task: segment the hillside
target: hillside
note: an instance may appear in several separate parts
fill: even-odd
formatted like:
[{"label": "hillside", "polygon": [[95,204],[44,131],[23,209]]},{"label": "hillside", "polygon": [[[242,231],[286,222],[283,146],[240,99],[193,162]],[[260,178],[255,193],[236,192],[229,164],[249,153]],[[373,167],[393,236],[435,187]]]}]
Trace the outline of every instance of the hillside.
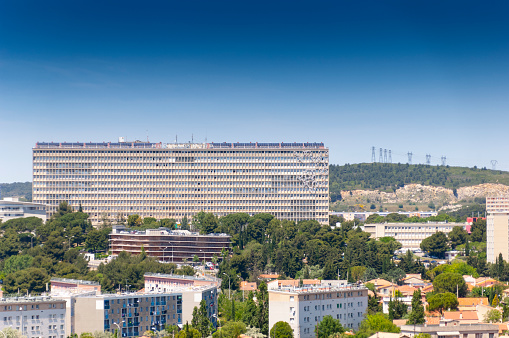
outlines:
[{"label": "hillside", "polygon": [[32,198],[32,182],[16,182],[14,183],[0,183],[0,191],[1,197],[17,197],[24,198],[30,202]]},{"label": "hillside", "polygon": [[419,184],[424,186],[443,187],[455,190],[461,187],[466,187],[478,185],[486,183],[497,183],[505,185],[509,185],[509,172],[475,168],[438,166],[398,164],[366,163],[360,164],[330,165],[330,187],[331,203],[341,199],[341,191],[364,190],[378,190],[382,192],[389,192],[394,193],[397,189],[410,184]]}]

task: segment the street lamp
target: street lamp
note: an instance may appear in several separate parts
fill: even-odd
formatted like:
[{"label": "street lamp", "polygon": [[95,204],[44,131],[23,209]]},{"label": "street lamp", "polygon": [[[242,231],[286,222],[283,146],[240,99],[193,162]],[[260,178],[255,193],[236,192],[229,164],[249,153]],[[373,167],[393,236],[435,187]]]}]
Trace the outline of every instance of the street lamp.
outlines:
[{"label": "street lamp", "polygon": [[225,275],[228,277],[229,281],[229,299],[231,299],[231,286],[230,281],[231,283],[231,277],[225,273],[222,274]]},{"label": "street lamp", "polygon": [[[120,331],[120,327],[118,323],[113,322],[113,324],[117,326],[118,330],[117,335],[117,337],[119,337]],[[120,322],[123,323],[125,323],[125,321]]]}]

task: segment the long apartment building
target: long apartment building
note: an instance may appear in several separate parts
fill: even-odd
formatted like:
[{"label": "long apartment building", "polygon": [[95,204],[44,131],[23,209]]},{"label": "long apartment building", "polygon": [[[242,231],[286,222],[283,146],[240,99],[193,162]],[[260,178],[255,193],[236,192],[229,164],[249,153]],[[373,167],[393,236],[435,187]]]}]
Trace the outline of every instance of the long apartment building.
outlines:
[{"label": "long apartment building", "polygon": [[21,332],[24,337],[33,338],[45,337],[54,338],[62,338],[66,337],[66,325],[65,321],[66,309],[65,301],[48,297],[10,297],[0,299],[0,330],[11,327]]},{"label": "long apartment building", "polygon": [[144,231],[135,231],[127,229],[122,226],[113,226],[112,232],[109,236],[109,249],[113,255],[117,255],[123,251],[138,255],[144,250],[150,256],[157,257],[161,261],[174,263],[191,262],[195,255],[202,261],[211,261],[214,256],[220,257],[223,249],[228,251],[230,247],[230,236],[225,234],[214,234],[202,235],[184,230],[171,230],[166,228],[152,229],[148,229]]},{"label": "long apartment building", "polygon": [[269,328],[279,321],[283,321],[288,323],[292,329],[295,338],[311,338],[316,336],[314,332],[315,327],[325,316],[329,315],[336,319],[340,320],[341,324],[346,328],[357,329],[364,317],[367,308],[368,298],[368,289],[363,286],[343,286],[327,285],[327,282],[335,282],[333,281],[322,281],[322,285],[314,286],[292,287],[284,287],[268,290],[269,296]]},{"label": "long apartment building", "polygon": [[211,212],[219,216],[240,212],[251,214],[270,213],[278,218],[296,221],[314,219],[323,224],[328,222],[329,184],[329,150],[321,143],[197,143],[175,144],[135,142],[79,143],[56,143],[38,142],[33,149],[33,202],[46,204],[50,215],[55,212],[60,202],[66,201],[76,209],[80,204],[95,225],[105,218],[113,219],[119,215],[138,214],[143,217],[168,218],[180,220],[185,216],[190,217],[201,211]]},{"label": "long apartment building", "polygon": [[426,238],[431,236],[437,232],[441,232],[448,234],[455,226],[459,226],[465,229],[466,223],[429,222],[425,223],[391,223],[365,224],[363,227],[363,231],[370,233],[373,238],[392,237],[402,244],[402,249],[419,249],[422,241]]},{"label": "long apartment building", "polygon": [[487,215],[486,222],[486,234],[487,244],[486,249],[487,257],[487,261],[491,263],[495,263],[501,253],[505,261],[509,260],[509,196],[491,196],[486,198],[486,211]]}]

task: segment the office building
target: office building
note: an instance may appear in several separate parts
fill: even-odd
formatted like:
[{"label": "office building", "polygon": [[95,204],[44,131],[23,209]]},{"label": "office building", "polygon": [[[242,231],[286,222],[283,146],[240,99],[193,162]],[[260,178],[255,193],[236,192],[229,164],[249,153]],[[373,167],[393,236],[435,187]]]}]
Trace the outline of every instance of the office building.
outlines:
[{"label": "office building", "polygon": [[339,319],[342,325],[346,328],[357,329],[364,317],[367,308],[368,296],[368,289],[363,286],[356,287],[352,286],[331,286],[327,285],[327,281],[323,281],[322,285],[317,286],[289,287],[282,287],[275,289],[269,289],[269,327],[272,327],[276,322],[281,321],[287,322],[292,329],[295,338],[310,338],[315,337],[314,328],[325,316],[330,315],[335,319]]},{"label": "office building", "polygon": [[76,209],[81,205],[84,212],[88,213],[93,224],[98,224],[104,219],[114,219],[120,215],[125,217],[132,214],[159,219],[168,218],[180,220],[185,216],[189,218],[200,211],[211,212],[218,216],[241,212],[250,214],[271,213],[277,218],[296,221],[314,219],[323,224],[328,223],[329,183],[329,152],[323,143],[201,143],[177,144],[130,142],[121,141],[116,143],[37,143],[33,149],[33,202],[48,204],[49,214],[54,213],[60,202],[66,201]]},{"label": "office building", "polygon": [[19,218],[36,217],[41,218],[44,223],[47,219],[46,210],[46,206],[41,203],[23,202],[16,198],[11,197],[0,200],[0,219],[3,223],[11,219]]},{"label": "office building", "polygon": [[223,249],[228,251],[230,246],[230,236],[223,234],[214,234],[202,235],[184,230],[171,230],[166,228],[154,229],[149,229],[145,231],[130,231],[121,226],[114,226],[112,232],[109,236],[109,250],[113,255],[117,255],[123,251],[133,254],[140,254],[143,249],[150,256],[158,257],[161,261],[177,263],[181,263],[185,261],[192,262],[195,255],[201,260],[211,261],[214,256],[221,257],[221,253]]},{"label": "office building", "polygon": [[486,210],[487,214],[486,223],[486,248],[487,262],[495,264],[500,254],[505,261],[509,261],[509,197],[501,196],[497,196],[495,197],[486,197]]},{"label": "office building", "polygon": [[65,320],[66,310],[65,301],[56,299],[49,297],[10,297],[10,298],[0,298],[0,330],[10,327],[22,332],[23,336],[30,338],[48,337],[51,338],[63,338],[67,337],[65,333],[66,331]]},{"label": "office building", "polygon": [[402,244],[402,250],[420,249],[421,242],[426,238],[431,236],[437,232],[441,232],[448,234],[455,226],[459,226],[465,229],[466,223],[429,222],[425,223],[392,223],[370,224],[366,224],[362,227],[364,231],[370,233],[372,238],[392,237]]}]

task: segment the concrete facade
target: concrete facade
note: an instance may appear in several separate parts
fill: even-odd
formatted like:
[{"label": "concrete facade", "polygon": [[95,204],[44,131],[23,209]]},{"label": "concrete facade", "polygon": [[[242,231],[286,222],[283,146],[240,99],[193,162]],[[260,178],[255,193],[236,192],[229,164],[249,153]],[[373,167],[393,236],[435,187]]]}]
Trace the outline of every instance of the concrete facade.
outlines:
[{"label": "concrete facade", "polygon": [[495,324],[465,324],[461,325],[458,321],[452,320],[441,320],[439,325],[405,325],[401,326],[401,334],[410,337],[420,333],[425,333],[431,335],[431,338],[487,338],[498,338],[499,334],[499,327]]},{"label": "concrete facade", "polygon": [[20,331],[25,336],[29,338],[66,338],[66,325],[65,320],[66,310],[65,301],[48,297],[14,297],[12,298],[0,298],[0,330],[10,327]]},{"label": "concrete facade", "polygon": [[315,337],[314,328],[326,315],[330,315],[335,319],[339,319],[342,324],[345,328],[357,329],[363,319],[367,308],[368,296],[368,289],[364,287],[339,287],[319,286],[321,287],[284,288],[268,290],[269,294],[269,329],[278,321],[283,321],[289,323],[294,333],[294,338],[308,338]]},{"label": "concrete facade", "polygon": [[55,212],[60,202],[66,201],[76,210],[81,203],[84,212],[88,214],[93,224],[99,224],[104,219],[114,220],[119,215],[126,217],[132,214],[159,219],[168,218],[180,220],[185,216],[189,218],[201,211],[211,212],[218,216],[224,216],[232,213],[243,212],[253,215],[259,213],[269,213],[280,219],[297,221],[314,219],[323,224],[328,224],[329,198],[329,150],[321,143],[196,143],[176,144],[133,142],[83,143],[50,143],[40,142],[33,149],[33,202],[48,204],[49,215]]},{"label": "concrete facade", "polygon": [[495,263],[501,253],[504,260],[509,260],[509,212],[492,212],[487,216],[486,225],[486,236],[487,241],[486,246],[487,262]]},{"label": "concrete facade", "polygon": [[16,198],[5,198],[2,200],[0,200],[0,219],[3,223],[11,219],[32,217],[36,217],[42,219],[44,223],[47,219],[46,209],[46,205],[41,203],[24,202],[20,201]]}]

